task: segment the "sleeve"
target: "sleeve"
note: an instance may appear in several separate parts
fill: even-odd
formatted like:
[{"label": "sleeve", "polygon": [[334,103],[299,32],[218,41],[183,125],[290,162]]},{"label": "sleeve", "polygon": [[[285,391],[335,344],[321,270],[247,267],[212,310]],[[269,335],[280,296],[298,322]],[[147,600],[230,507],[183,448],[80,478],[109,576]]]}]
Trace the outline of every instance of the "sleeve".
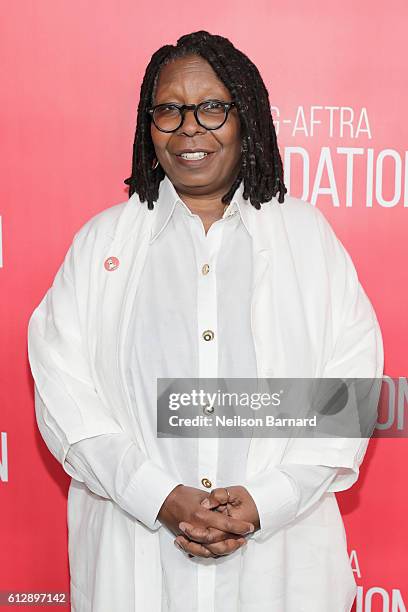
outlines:
[{"label": "sleeve", "polygon": [[[76,467],[67,461],[67,455],[72,445],[80,441],[105,435],[125,433],[113,415],[112,411],[94,387],[80,322],[78,303],[75,286],[75,258],[79,235],[77,234],[47,293],[31,315],[28,326],[28,356],[35,384],[35,413],[40,432],[48,448],[69,476],[83,482],[84,478]],[[158,498],[146,502],[146,508],[142,510],[145,486],[159,486],[158,496],[173,485],[173,481],[146,457],[135,441],[131,449],[133,460],[138,467],[138,477],[128,485],[133,499],[139,494],[138,506],[133,508],[148,526],[157,525],[155,513]],[[132,442],[121,437],[122,445],[115,446],[114,460],[121,462]],[[113,491],[109,484],[109,477],[105,480],[100,470],[100,490]],[[80,235],[82,239],[87,229],[87,223]],[[103,462],[102,451],[97,455]],[[94,449],[99,442],[95,441],[92,445]],[[118,468],[117,464],[112,467],[113,472]],[[167,486],[162,484],[167,477]],[[83,258],[80,263],[84,265]]]},{"label": "sleeve", "polygon": [[257,539],[272,535],[286,525],[290,523],[307,510],[325,493],[337,474],[337,469],[332,467],[316,465],[289,464],[284,466],[277,466],[260,473],[248,481],[245,486],[256,504],[260,521],[260,530],[255,534]]},{"label": "sleeve", "polygon": [[[358,478],[359,472],[370,438],[336,436],[316,438],[297,437],[290,439],[280,464],[253,477],[245,485],[257,505],[261,526],[256,539],[266,537],[292,521],[320,498],[326,492],[332,493],[350,488]],[[332,321],[333,331],[333,340],[330,351],[324,360],[321,378],[334,379],[367,379],[369,390],[367,404],[373,413],[367,420],[375,423],[376,409],[380,393],[384,359],[381,331],[373,308],[359,281],[355,268],[350,257],[322,214],[316,209],[318,227],[322,248],[321,255],[325,262],[329,287],[327,299],[327,319]],[[350,392],[344,411],[345,418],[359,416],[356,393]]]},{"label": "sleeve", "polygon": [[82,440],[73,444],[68,451],[66,460],[81,477],[90,490],[100,496],[113,499],[119,506],[152,529],[157,529],[162,524],[156,519],[163,503],[169,494],[180,482],[171,478],[150,460],[143,460],[137,446],[124,432],[123,434],[106,434]]},{"label": "sleeve", "polygon": [[[368,380],[369,400],[366,404],[371,412],[368,416],[368,420],[375,424],[383,371],[384,358],[381,332],[375,312],[365,292],[360,283],[354,266],[350,257],[321,212],[316,210],[322,246],[322,255],[325,259],[330,288],[327,305],[328,315],[333,322],[334,336],[331,353],[324,363],[322,378],[358,379],[364,385]],[[335,479],[329,484],[328,492],[337,492],[351,487],[358,478],[360,466],[363,460],[370,438],[366,437],[344,437],[336,436],[332,438],[295,438],[290,441],[281,464],[297,464],[324,465],[339,468]],[[356,395],[350,392],[348,403],[345,407],[344,414],[358,414],[359,407],[356,403]]]}]

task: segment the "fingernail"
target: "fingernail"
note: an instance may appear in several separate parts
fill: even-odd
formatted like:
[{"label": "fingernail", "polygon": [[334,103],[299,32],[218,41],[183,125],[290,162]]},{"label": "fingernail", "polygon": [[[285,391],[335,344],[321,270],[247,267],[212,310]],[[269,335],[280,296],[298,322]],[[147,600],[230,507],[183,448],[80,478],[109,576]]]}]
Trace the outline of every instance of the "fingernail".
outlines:
[{"label": "fingernail", "polygon": [[179,525],[179,529],[183,531],[185,531],[186,525],[185,523],[181,522]]},{"label": "fingernail", "polygon": [[208,508],[210,506],[210,502],[209,502],[208,498],[205,498],[201,503],[201,505]]},{"label": "fingernail", "polygon": [[253,527],[255,526],[251,524],[248,531],[247,532],[247,533],[251,533],[254,532],[255,527]]}]

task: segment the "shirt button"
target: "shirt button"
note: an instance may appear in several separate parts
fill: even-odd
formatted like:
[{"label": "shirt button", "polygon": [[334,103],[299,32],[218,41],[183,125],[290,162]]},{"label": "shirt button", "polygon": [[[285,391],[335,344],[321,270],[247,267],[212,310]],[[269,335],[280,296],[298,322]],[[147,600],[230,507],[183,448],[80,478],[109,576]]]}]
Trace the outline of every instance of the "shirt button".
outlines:
[{"label": "shirt button", "polygon": [[205,339],[203,340],[209,341],[214,339],[214,332],[211,330],[205,330],[202,335],[202,337]]},{"label": "shirt button", "polygon": [[208,273],[210,269],[209,265],[207,264],[205,264],[203,265],[201,270],[203,275],[209,274]]},{"label": "shirt button", "polygon": [[212,486],[212,485],[211,481],[207,478],[203,478],[201,481],[202,485],[207,488],[211,488]]},{"label": "shirt button", "polygon": [[207,404],[203,406],[203,412],[206,414],[212,414],[214,411],[214,407],[208,404]]}]

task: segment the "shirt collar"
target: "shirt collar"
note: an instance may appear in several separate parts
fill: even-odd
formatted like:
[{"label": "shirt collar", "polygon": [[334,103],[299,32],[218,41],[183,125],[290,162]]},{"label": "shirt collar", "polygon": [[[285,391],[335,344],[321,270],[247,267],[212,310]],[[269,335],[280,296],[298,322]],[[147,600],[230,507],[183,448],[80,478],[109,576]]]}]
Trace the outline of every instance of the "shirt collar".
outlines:
[{"label": "shirt collar", "polygon": [[[193,214],[183,201],[182,201],[170,179],[165,175],[159,186],[159,195],[154,205],[155,209],[157,206],[156,214],[151,234],[150,242],[156,239],[169,221],[174,211],[176,204],[179,203],[185,210],[187,214]],[[231,202],[224,212],[223,218],[227,217],[237,210],[248,232],[249,232],[248,226],[243,213],[243,207],[249,206],[251,203],[243,198],[243,189],[244,191],[243,180],[235,192]]]}]

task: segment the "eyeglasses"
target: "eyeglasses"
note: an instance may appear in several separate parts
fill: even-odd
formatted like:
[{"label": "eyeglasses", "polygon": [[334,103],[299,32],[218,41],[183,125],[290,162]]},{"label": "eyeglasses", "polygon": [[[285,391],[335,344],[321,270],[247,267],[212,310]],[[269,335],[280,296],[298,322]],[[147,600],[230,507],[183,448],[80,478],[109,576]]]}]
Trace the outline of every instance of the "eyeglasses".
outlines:
[{"label": "eyeglasses", "polygon": [[226,122],[229,112],[232,107],[236,106],[234,102],[224,102],[216,100],[208,100],[198,104],[182,105],[170,103],[159,104],[146,110],[150,115],[156,128],[163,132],[173,132],[180,128],[184,121],[186,110],[193,110],[196,121],[199,125],[208,130],[214,130],[218,129]]}]

